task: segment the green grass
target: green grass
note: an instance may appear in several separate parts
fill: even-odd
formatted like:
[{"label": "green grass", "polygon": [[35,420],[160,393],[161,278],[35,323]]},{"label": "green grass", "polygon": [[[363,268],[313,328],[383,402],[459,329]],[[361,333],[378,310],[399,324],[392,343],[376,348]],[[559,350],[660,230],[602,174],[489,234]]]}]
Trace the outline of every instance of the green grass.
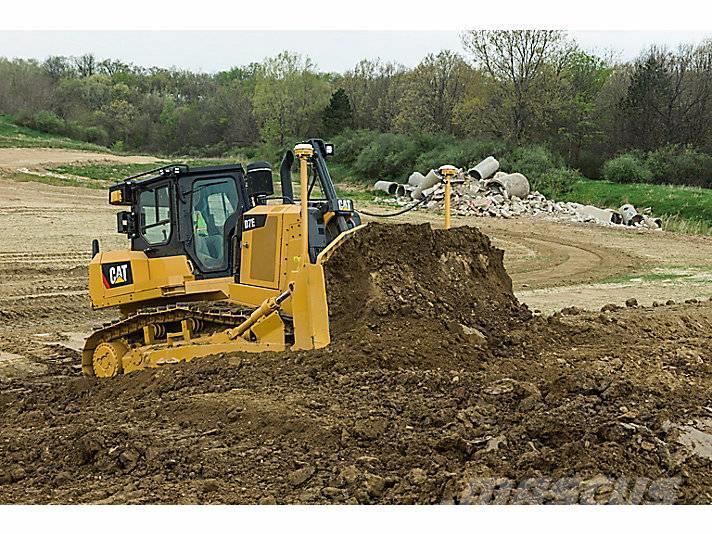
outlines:
[{"label": "green grass", "polygon": [[4,178],[13,180],[19,182],[36,182],[56,186],[67,186],[82,187],[94,189],[105,189],[106,187],[103,183],[99,182],[93,183],[85,181],[78,181],[69,178],[65,179],[54,176],[50,176],[32,173],[18,173],[0,174]]},{"label": "green grass", "polygon": [[86,164],[64,165],[50,168],[48,170],[55,173],[85,177],[90,179],[117,182],[129,176],[154,169],[160,167],[162,163],[132,164],[107,163],[109,164]]},{"label": "green grass", "polygon": [[102,146],[57,135],[42,132],[14,124],[9,116],[4,115],[0,115],[0,148],[55,148],[81,150],[100,152],[110,152],[108,148]]},{"label": "green grass", "polygon": [[712,190],[703,188],[644,184],[620,184],[604,181],[582,180],[574,183],[572,190],[561,196],[561,200],[597,205],[603,207],[619,208],[622,204],[631,203],[639,209],[650,207],[654,216],[664,219],[664,229],[679,232],[711,235],[712,231]]},{"label": "green grass", "polygon": [[664,268],[659,268],[651,272],[634,273],[610,277],[600,281],[599,283],[610,284],[633,283],[643,283],[668,282],[690,280],[696,283],[709,284],[710,282],[709,277],[712,276],[712,267],[709,265],[691,265],[689,266],[668,266]]},{"label": "green grass", "polygon": [[346,187],[336,184],[336,191],[339,198],[346,198],[358,201],[373,201],[377,198],[382,198],[391,197],[385,193],[386,192],[362,189],[356,189],[352,187]]},{"label": "green grass", "polygon": [[81,164],[65,165],[53,167],[48,170],[55,173],[79,176],[91,179],[103,181],[118,182],[129,176],[152,170],[171,163],[184,163],[192,167],[212,166],[231,163],[235,163],[235,160],[212,159],[188,160],[183,160],[179,158],[173,158],[161,162],[132,164],[111,163],[91,164]]}]

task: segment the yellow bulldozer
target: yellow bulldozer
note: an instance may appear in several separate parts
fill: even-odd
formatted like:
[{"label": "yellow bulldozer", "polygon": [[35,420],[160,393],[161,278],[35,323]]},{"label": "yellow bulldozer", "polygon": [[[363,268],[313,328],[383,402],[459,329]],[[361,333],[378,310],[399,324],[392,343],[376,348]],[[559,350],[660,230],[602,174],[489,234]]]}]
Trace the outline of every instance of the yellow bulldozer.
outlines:
[{"label": "yellow bulldozer", "polygon": [[[121,317],[95,330],[87,339],[82,356],[82,369],[87,376],[107,377],[204,356],[235,351],[257,352],[322,348],[330,342],[326,291],[323,264],[342,242],[361,226],[360,218],[349,199],[339,199],[325,161],[334,151],[334,147],[320,139],[311,139],[286,152],[280,168],[281,193],[275,197],[271,166],[265,162],[194,168],[176,164],[131,177],[109,188],[109,203],[129,208],[117,214],[118,231],[129,236],[130,250],[99,251],[99,241],[92,242],[93,256],[89,266],[89,292],[93,308],[119,307]],[[295,159],[299,162],[300,195],[294,199],[291,172]]]}]

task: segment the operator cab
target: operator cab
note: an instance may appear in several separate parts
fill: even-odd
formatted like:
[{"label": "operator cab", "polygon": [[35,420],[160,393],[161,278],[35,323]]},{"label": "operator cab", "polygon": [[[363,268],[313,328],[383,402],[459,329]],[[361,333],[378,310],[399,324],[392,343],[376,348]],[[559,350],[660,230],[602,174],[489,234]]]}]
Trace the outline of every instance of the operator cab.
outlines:
[{"label": "operator cab", "polygon": [[[118,232],[127,234],[131,242],[131,250],[144,252],[149,258],[184,256],[189,260],[193,274],[199,279],[239,276],[243,233],[255,229],[256,218],[245,214],[253,208],[275,202],[295,204],[290,170],[295,162],[294,152],[286,151],[280,169],[281,193],[275,197],[272,169],[269,163],[260,161],[249,164],[246,170],[239,164],[194,168],[183,165],[171,165],[133,176],[111,187],[109,195],[111,204],[130,207],[117,214]],[[305,141],[315,149],[310,161],[312,170],[308,188],[309,236],[309,250],[312,263],[320,251],[341,233],[361,223],[350,199],[339,199],[325,161],[334,152],[333,146],[319,139]],[[92,249],[98,253],[98,242]],[[315,199],[318,192],[323,195]]]},{"label": "operator cab", "polygon": [[114,186],[110,190],[110,202],[114,204],[130,206],[131,210],[117,213],[118,232],[127,233],[131,241],[131,250],[142,251],[150,258],[186,255],[193,265],[196,278],[210,278],[230,276],[233,271],[233,252],[232,241],[242,214],[255,205],[245,188],[244,171],[242,165],[227,165],[211,167],[195,168],[180,165],[159,169],[157,175],[141,180],[133,178]]}]

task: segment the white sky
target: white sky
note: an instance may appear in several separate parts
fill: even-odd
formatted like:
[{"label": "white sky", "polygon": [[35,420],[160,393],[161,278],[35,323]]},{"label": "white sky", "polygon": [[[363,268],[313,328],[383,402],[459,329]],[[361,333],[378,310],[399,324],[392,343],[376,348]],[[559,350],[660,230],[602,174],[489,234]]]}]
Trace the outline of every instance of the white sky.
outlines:
[{"label": "white sky", "polygon": [[[396,61],[408,66],[414,66],[428,53],[446,49],[462,51],[457,31],[164,31],[31,31],[0,31],[0,56],[44,59],[50,55],[77,55],[90,52],[101,58],[110,57],[145,66],[177,67],[210,73],[264,59],[286,49],[307,54],[316,62],[321,70],[340,72],[350,69],[362,58],[378,58]],[[697,43],[712,36],[711,31],[569,31],[586,50],[602,53],[613,52],[615,59],[630,60],[652,43],[665,44],[674,47],[683,42]]]}]

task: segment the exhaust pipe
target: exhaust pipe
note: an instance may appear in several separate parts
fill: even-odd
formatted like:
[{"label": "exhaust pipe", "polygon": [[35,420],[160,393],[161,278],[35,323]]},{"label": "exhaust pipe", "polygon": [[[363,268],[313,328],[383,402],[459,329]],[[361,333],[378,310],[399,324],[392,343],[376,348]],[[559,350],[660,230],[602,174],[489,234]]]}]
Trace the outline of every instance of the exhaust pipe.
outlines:
[{"label": "exhaust pipe", "polygon": [[287,150],[282,160],[280,167],[280,179],[283,202],[284,203],[294,204],[294,199],[291,174],[291,168],[294,161],[294,154],[291,150]]}]

